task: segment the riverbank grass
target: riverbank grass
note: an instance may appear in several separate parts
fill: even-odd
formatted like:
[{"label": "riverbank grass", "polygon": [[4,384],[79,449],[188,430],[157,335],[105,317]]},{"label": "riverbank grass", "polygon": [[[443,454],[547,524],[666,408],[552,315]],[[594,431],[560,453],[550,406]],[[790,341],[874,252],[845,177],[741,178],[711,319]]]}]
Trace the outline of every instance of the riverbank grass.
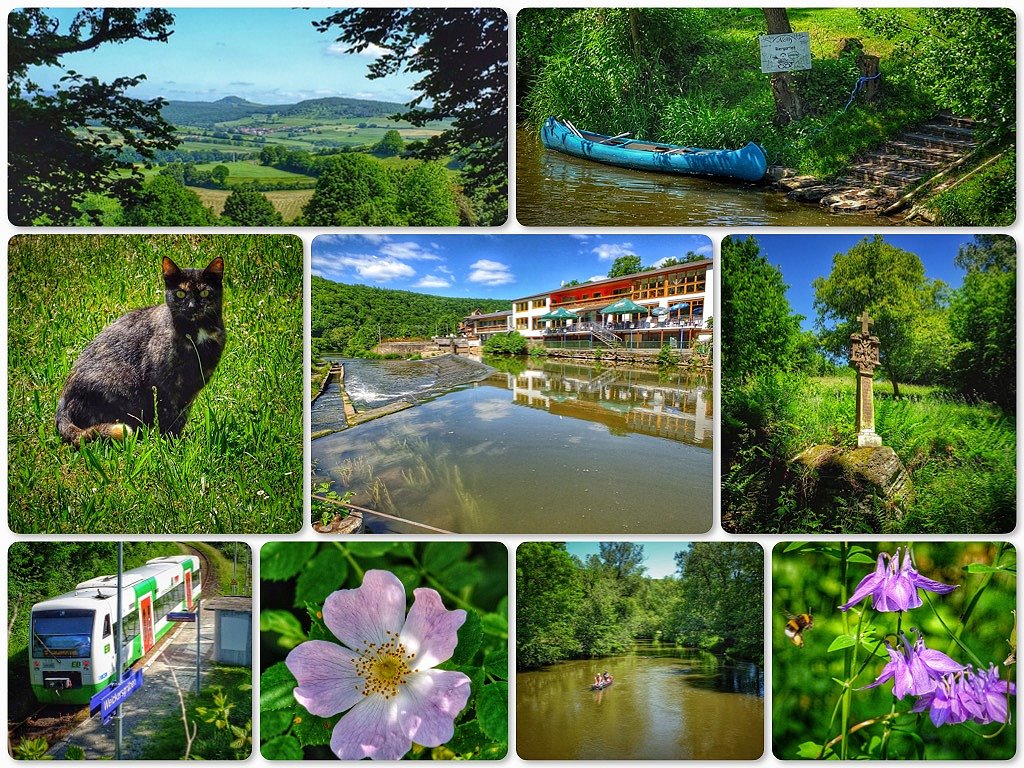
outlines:
[{"label": "riverbank grass", "polygon": [[[790,459],[813,445],[826,444],[844,448],[855,447],[855,383],[852,375],[812,378],[796,374],[764,374],[737,388],[726,383],[723,393],[723,519],[727,529],[754,532],[823,533],[837,532],[878,533],[879,523],[840,506],[826,511],[803,508],[794,484]],[[1005,533],[1014,529],[1016,516],[1016,420],[989,404],[970,402],[939,387],[900,384],[901,397],[893,397],[889,383],[875,381],[875,429],[907,467],[915,496],[902,518],[883,518],[886,533]]]},{"label": "riverbank grass", "polygon": [[[8,299],[8,484],[10,528],[19,533],[292,533],[302,525],[302,358],[302,243],[294,236],[39,235],[14,237],[9,248]],[[228,343],[214,376],[196,398],[183,434],[176,440],[142,428],[122,442],[94,441],[77,450],[62,442],[54,425],[56,404],[73,361],[102,328],[129,310],[163,301],[160,261],[165,254],[181,266],[204,266],[218,255],[226,261],[224,315]]]}]

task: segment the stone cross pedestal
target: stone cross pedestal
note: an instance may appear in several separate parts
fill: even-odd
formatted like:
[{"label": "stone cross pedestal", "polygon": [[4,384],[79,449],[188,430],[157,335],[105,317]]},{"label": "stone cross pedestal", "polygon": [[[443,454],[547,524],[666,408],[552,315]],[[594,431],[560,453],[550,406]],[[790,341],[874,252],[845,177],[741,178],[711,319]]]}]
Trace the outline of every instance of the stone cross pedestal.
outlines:
[{"label": "stone cross pedestal", "polygon": [[858,448],[882,446],[881,438],[874,430],[873,384],[874,368],[880,364],[879,350],[880,344],[878,337],[871,335],[869,329],[874,320],[864,311],[858,319],[861,323],[861,332],[851,334],[851,345],[850,364],[857,369],[856,422]]}]

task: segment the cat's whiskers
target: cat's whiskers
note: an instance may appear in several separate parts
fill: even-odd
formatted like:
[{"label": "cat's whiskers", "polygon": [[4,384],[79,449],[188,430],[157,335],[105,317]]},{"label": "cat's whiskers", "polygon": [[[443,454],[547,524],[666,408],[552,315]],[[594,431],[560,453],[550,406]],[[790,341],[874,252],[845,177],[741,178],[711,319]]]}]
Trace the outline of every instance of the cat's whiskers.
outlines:
[{"label": "cat's whiskers", "polygon": [[206,384],[205,374],[203,370],[202,360],[195,342],[191,334],[185,334],[185,338],[189,340],[195,352],[201,378],[203,382],[204,387]]}]

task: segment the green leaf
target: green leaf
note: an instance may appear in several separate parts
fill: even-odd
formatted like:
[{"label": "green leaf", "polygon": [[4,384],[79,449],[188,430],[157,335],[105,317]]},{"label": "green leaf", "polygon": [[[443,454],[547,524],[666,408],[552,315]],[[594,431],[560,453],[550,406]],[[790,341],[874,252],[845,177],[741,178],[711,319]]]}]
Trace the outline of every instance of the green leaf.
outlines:
[{"label": "green leaf", "polygon": [[458,725],[455,729],[453,738],[445,745],[454,752],[462,756],[474,753],[484,743],[485,738],[478,721],[474,719]]},{"label": "green leaf", "polygon": [[327,719],[312,715],[302,710],[295,718],[292,729],[292,733],[298,740],[303,747],[325,745],[329,744],[335,724],[341,719],[341,714]]},{"label": "green leaf", "polygon": [[504,681],[485,686],[478,694],[476,704],[477,719],[483,732],[494,741],[506,742],[508,734],[508,685]]},{"label": "green leaf", "polygon": [[802,549],[808,546],[808,542],[792,542],[786,546],[783,550],[783,554],[793,551],[797,551]]},{"label": "green leaf", "polygon": [[295,588],[295,606],[302,606],[310,602],[322,604],[329,595],[342,587],[348,572],[349,562],[337,547],[328,547],[319,552],[300,573]]},{"label": "green leaf", "polygon": [[423,567],[435,575],[440,575],[445,569],[454,564],[465,560],[471,550],[468,542],[431,542],[425,545],[422,560]]},{"label": "green leaf", "polygon": [[979,563],[971,563],[965,569],[970,573],[997,573],[1003,571],[1005,568],[991,566]]},{"label": "green leaf", "polygon": [[288,710],[267,710],[260,713],[260,731],[261,739],[266,740],[272,737],[284,733],[292,723],[293,713]]},{"label": "green leaf", "polygon": [[377,541],[357,542],[351,542],[345,545],[352,556],[358,560],[381,557],[397,547],[399,542]]},{"label": "green leaf", "polygon": [[488,613],[483,616],[482,621],[484,631],[490,634],[503,637],[507,635],[508,631],[508,623],[507,618],[495,613]]},{"label": "green leaf", "polygon": [[885,644],[879,641],[878,638],[868,637],[861,637],[861,646],[870,653],[877,657],[888,658],[888,653]]},{"label": "green leaf", "polygon": [[326,626],[323,619],[321,605],[307,602],[306,609],[310,619],[310,627],[308,637],[311,640],[323,640],[336,643],[337,639],[333,634]]},{"label": "green leaf", "polygon": [[466,620],[458,632],[458,642],[451,660],[455,665],[464,665],[470,663],[479,649],[483,635],[480,617],[476,611],[470,610],[467,614]]},{"label": "green leaf", "polygon": [[301,760],[305,757],[301,746],[297,740],[290,736],[279,736],[261,745],[261,752],[263,757],[269,760]]},{"label": "green leaf", "polygon": [[472,587],[480,581],[482,574],[481,566],[478,562],[462,561],[454,564],[446,569],[439,579],[451,592],[459,592],[468,587]]},{"label": "green leaf", "polygon": [[276,581],[285,581],[297,575],[303,567],[315,554],[318,544],[314,542],[268,542],[260,549],[260,573],[261,579]]},{"label": "green leaf", "polygon": [[263,610],[260,615],[260,631],[279,634],[277,644],[283,648],[290,649],[307,639],[299,621],[293,614],[285,610]]},{"label": "green leaf", "polygon": [[507,625],[508,613],[508,608],[509,602],[507,596],[501,598],[498,605],[498,613],[505,619]]},{"label": "green leaf", "polygon": [[508,654],[506,650],[501,650],[497,651],[491,651],[486,654],[485,659],[484,668],[487,673],[502,680],[508,680]]},{"label": "green leaf", "polygon": [[287,710],[292,711],[297,705],[293,692],[297,685],[296,680],[284,662],[279,662],[262,673],[260,679],[260,711]]},{"label": "green leaf", "polygon": [[848,563],[862,563],[872,565],[876,564],[876,559],[869,556],[869,555],[862,553],[855,553],[849,555],[847,559]]},{"label": "green leaf", "polygon": [[400,581],[408,593],[422,584],[422,573],[416,568],[411,566],[401,565],[393,565],[388,568]]},{"label": "green leaf", "polygon": [[856,638],[850,635],[838,635],[830,645],[827,650],[828,653],[852,647],[857,644]]},{"label": "green leaf", "polygon": [[817,759],[822,750],[822,745],[812,742],[804,742],[799,745],[797,752],[798,757],[806,759]]}]

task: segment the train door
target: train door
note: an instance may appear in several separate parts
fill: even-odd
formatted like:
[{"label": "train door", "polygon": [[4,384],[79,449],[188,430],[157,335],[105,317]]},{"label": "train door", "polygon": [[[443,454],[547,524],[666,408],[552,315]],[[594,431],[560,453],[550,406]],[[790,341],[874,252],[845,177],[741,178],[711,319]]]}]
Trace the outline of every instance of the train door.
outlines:
[{"label": "train door", "polygon": [[191,611],[193,608],[192,581],[192,571],[187,569],[191,566],[186,566],[186,570],[184,572],[184,578],[186,601],[187,610]]},{"label": "train door", "polygon": [[147,653],[154,644],[154,632],[152,602],[152,594],[141,598],[139,602],[142,626],[143,648],[143,654]]}]

